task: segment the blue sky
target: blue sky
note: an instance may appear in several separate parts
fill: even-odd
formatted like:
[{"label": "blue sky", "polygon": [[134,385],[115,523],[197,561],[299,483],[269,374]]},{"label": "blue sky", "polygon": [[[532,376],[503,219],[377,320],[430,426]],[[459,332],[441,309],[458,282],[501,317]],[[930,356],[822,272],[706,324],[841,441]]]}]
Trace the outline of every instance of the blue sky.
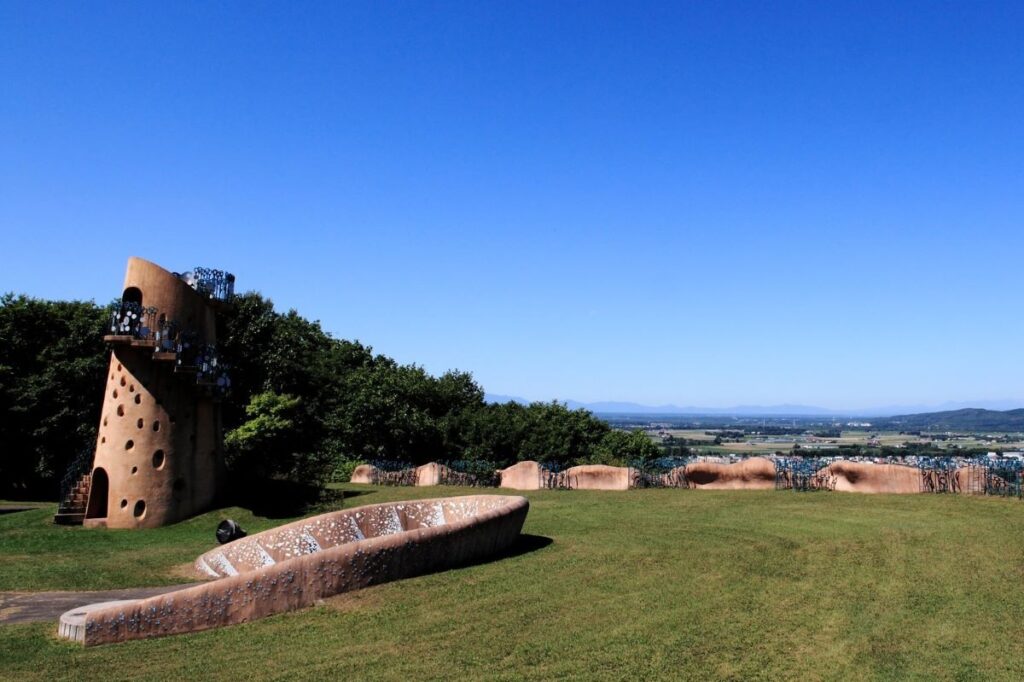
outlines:
[{"label": "blue sky", "polygon": [[710,406],[799,403],[836,408],[1023,398],[1021,264],[1024,238],[1024,3],[616,3],[546,1],[505,3],[1,3],[0,8],[0,291],[105,302],[118,294],[126,258],[136,254],[178,271],[205,264],[235,272],[240,289],[255,289],[321,323],[337,337],[356,338],[403,362],[472,371],[488,391],[537,399],[618,400]]}]

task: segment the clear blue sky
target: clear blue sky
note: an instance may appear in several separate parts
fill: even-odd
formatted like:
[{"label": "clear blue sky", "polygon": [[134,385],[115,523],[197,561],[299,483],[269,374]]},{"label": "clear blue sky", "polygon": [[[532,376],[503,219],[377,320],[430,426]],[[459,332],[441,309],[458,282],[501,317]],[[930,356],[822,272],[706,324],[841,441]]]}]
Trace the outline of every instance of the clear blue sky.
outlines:
[{"label": "clear blue sky", "polygon": [[622,400],[699,405],[802,403],[836,408],[1024,397],[1022,267],[1024,219],[1024,3],[543,2],[183,3],[0,3],[0,291],[105,302],[118,295],[126,257],[137,254],[177,271],[204,264],[235,272],[240,289],[255,289],[323,324],[329,332],[431,370],[469,369],[488,391],[535,399]]}]

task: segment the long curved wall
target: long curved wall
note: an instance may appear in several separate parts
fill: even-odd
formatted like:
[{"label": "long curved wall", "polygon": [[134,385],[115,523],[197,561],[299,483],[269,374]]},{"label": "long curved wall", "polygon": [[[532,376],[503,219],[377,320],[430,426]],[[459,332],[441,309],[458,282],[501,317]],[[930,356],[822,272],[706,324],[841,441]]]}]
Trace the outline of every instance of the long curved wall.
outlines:
[{"label": "long curved wall", "polygon": [[61,635],[91,645],[190,632],[239,623],[308,606],[323,598],[375,584],[455,566],[493,555],[511,546],[518,536],[530,507],[525,497],[476,495],[373,505],[324,514],[244,538],[201,555],[195,563],[197,573],[214,581],[146,599],[82,607],[62,616]]},{"label": "long curved wall", "polygon": [[[554,473],[537,461],[525,460],[496,472],[500,488],[526,491],[547,488],[604,490],[624,490],[635,487],[660,487],[733,490],[739,489],[762,490],[793,487],[792,472],[777,473],[776,462],[764,457],[752,457],[736,462],[694,461],[661,474],[645,474],[637,469],[602,465],[582,465]],[[840,460],[833,462],[811,474],[812,488],[845,492],[906,494],[929,492],[949,492],[967,494],[983,494],[1014,489],[1011,484],[983,466],[969,464],[950,470],[921,468],[914,466]],[[444,483],[459,484],[454,479],[443,475],[447,470],[444,464],[430,463],[413,469],[406,485],[430,486]],[[355,483],[379,483],[378,473],[371,464],[355,468],[351,481]]]},{"label": "long curved wall", "polygon": [[[107,490],[93,488],[87,506],[85,525],[118,528],[155,527],[186,518],[207,509],[216,497],[223,475],[219,405],[196,389],[194,374],[176,374],[174,360],[154,360],[154,347],[119,343],[111,353],[94,462],[93,479],[107,477]],[[214,311],[207,301],[179,278],[147,260],[130,258],[123,288],[141,291],[143,306],[157,308],[158,314],[196,331],[207,345],[216,341]]]}]

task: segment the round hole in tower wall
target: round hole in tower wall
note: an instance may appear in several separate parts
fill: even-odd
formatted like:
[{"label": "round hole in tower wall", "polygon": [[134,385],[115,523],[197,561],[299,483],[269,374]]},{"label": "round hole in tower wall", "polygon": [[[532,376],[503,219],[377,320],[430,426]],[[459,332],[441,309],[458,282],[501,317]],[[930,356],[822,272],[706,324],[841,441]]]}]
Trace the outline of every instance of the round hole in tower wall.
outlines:
[{"label": "round hole in tower wall", "polygon": [[123,387],[125,386],[127,382],[125,377],[123,376],[122,376],[120,381],[120,385]]},{"label": "round hole in tower wall", "polygon": [[117,414],[119,417],[123,417],[125,413],[125,410],[123,405],[118,405],[117,410]]},{"label": "round hole in tower wall", "polygon": [[133,515],[137,518],[143,518],[146,510],[146,503],[142,500],[138,500],[135,504],[133,511]]},{"label": "round hole in tower wall", "polygon": [[152,461],[153,467],[157,469],[162,469],[164,465],[165,461],[165,456],[163,450],[158,450],[153,453]]},{"label": "round hole in tower wall", "polygon": [[112,397],[115,399],[118,398],[118,392],[115,388],[112,393]]},{"label": "round hole in tower wall", "polygon": [[157,419],[157,421],[154,421],[152,425],[152,430],[157,433],[160,429],[160,423]]},{"label": "round hole in tower wall", "polygon": [[127,440],[125,444],[125,450],[131,450],[134,446],[134,444],[133,440]]},{"label": "round hole in tower wall", "polygon": [[131,474],[133,475],[137,474],[138,470],[138,468],[137,466],[133,466],[131,469]]},{"label": "round hole in tower wall", "polygon": [[108,422],[108,417],[104,416],[102,424],[103,426],[107,426]]},{"label": "round hole in tower wall", "polygon": [[135,403],[137,404],[141,404],[141,395],[137,394],[134,399]]},{"label": "round hole in tower wall", "polygon": [[100,440],[101,444],[102,444],[106,442],[106,440],[105,436],[103,438],[102,436]]},{"label": "round hole in tower wall", "polygon": [[123,509],[127,507],[128,502],[127,499],[122,499],[120,503],[120,507]]},{"label": "round hole in tower wall", "polygon": [[140,417],[137,421],[137,428],[142,429],[144,426],[144,420]]},{"label": "round hole in tower wall", "polygon": [[121,372],[122,370],[122,365],[119,363],[118,362],[117,368],[117,372]]},{"label": "round hole in tower wall", "polygon": [[135,392],[135,389],[134,384],[130,384],[129,387],[129,392]]}]

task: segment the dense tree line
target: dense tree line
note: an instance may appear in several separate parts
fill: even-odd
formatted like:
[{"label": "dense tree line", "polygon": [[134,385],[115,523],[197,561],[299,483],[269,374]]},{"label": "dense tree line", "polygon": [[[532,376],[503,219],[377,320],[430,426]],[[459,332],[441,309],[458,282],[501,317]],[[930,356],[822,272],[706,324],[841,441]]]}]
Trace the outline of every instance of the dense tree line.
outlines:
[{"label": "dense tree line", "polygon": [[52,492],[68,464],[78,453],[94,445],[100,412],[107,358],[102,338],[104,327],[109,318],[108,309],[89,302],[73,301],[44,301],[8,294],[0,298],[0,494],[27,494],[39,491]]},{"label": "dense tree line", "polygon": [[[641,432],[616,431],[586,410],[571,410],[561,403],[487,404],[482,390],[469,373],[453,370],[434,377],[418,365],[402,365],[358,342],[332,338],[317,322],[306,320],[295,311],[277,312],[269,299],[252,292],[239,296],[219,318],[218,351],[231,368],[232,390],[223,403],[226,456],[231,475],[318,482],[361,461],[384,459],[420,464],[430,461],[481,460],[504,466],[526,458],[563,465],[589,462],[623,464],[657,456],[658,448]],[[0,301],[0,494],[41,492],[52,495],[67,465],[77,453],[93,448],[108,352],[101,340],[111,309],[88,302],[45,301],[7,294]]]}]

